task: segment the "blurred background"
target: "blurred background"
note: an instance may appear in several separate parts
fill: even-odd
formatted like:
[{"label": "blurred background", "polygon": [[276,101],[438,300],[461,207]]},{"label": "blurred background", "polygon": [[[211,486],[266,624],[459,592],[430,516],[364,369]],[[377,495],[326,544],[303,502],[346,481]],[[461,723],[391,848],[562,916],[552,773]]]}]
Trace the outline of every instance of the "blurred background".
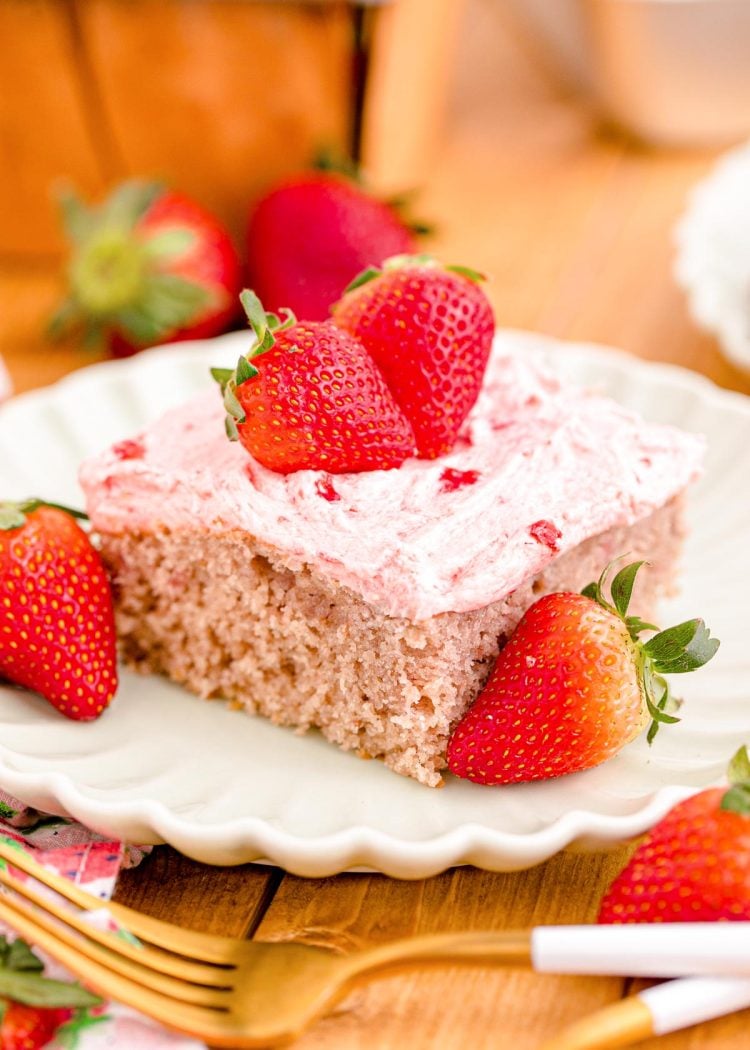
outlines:
[{"label": "blurred background", "polygon": [[93,200],[129,176],[155,177],[192,197],[224,222],[241,254],[252,207],[278,180],[304,169],[321,148],[358,160],[367,175],[367,191],[386,199],[408,196],[410,208],[434,228],[420,243],[428,251],[487,272],[499,323],[576,339],[613,343],[643,356],[692,364],[725,385],[748,389],[746,375],[722,358],[716,339],[697,330],[673,276],[673,230],[693,186],[710,170],[720,152],[750,133],[750,4],[745,0],[398,0],[358,5],[331,0],[0,0],[0,353],[7,357],[17,390],[37,384],[42,359],[45,382],[93,359],[73,337],[54,347],[43,337],[44,322],[60,295],[67,250],[53,200],[52,187],[64,178]]}]

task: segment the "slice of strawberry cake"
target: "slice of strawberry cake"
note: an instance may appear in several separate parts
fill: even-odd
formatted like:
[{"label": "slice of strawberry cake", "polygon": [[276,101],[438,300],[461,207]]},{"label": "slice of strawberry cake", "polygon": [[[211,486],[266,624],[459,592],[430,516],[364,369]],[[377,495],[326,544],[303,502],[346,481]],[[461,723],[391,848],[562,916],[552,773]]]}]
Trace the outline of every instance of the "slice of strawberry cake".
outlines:
[{"label": "slice of strawberry cake", "polygon": [[[682,533],[680,497],[700,469],[702,441],[673,428],[649,423],[608,399],[572,388],[553,377],[510,333],[497,339],[477,402],[452,421],[450,393],[436,409],[441,447],[451,426],[450,452],[410,454],[429,444],[428,413],[391,378],[388,387],[361,369],[360,341],[329,322],[285,327],[270,319],[275,338],[255,316],[257,351],[223,376],[231,424],[243,443],[227,441],[221,397],[210,389],[127,441],[85,462],[81,474],[91,520],[114,581],[119,632],[124,660],[140,670],[164,673],[203,697],[222,699],[303,731],[315,726],[331,741],[433,787],[441,783],[450,732],[479,692],[503,643],[534,598],[549,591],[582,588],[619,554],[648,558],[651,570],[639,580],[639,612],[645,615],[656,596],[670,588]],[[378,418],[367,413],[375,395],[381,399]],[[385,470],[377,467],[377,446],[385,448]],[[404,348],[403,374],[411,367]]]}]

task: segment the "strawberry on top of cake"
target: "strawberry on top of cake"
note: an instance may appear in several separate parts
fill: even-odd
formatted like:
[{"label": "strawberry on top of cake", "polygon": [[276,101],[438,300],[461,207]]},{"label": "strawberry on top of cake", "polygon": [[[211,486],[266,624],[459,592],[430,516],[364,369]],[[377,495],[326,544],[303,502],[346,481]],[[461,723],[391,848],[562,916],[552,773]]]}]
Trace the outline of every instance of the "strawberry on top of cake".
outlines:
[{"label": "strawberry on top of cake", "polygon": [[141,452],[122,458],[118,446],[86,462],[81,474],[90,515],[99,533],[118,534],[198,528],[217,533],[239,530],[283,554],[283,562],[294,570],[304,565],[345,586],[388,615],[423,619],[449,611],[464,612],[497,601],[559,556],[607,529],[631,525],[682,492],[698,471],[703,445],[701,439],[667,426],[651,424],[608,399],[572,388],[549,373],[525,351],[514,352],[512,334],[499,337],[481,398],[467,420],[453,452],[436,460],[406,459],[397,470],[374,470],[336,475],[309,469],[281,475],[250,458],[242,445],[226,441],[222,404],[212,389],[167,414],[138,437]]}]

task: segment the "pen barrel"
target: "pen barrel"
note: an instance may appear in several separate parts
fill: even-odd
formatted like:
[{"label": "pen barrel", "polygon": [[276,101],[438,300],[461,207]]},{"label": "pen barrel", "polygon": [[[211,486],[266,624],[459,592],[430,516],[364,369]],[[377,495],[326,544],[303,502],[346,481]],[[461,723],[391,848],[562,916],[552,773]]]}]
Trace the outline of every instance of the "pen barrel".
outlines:
[{"label": "pen barrel", "polygon": [[531,936],[532,967],[539,972],[665,977],[704,975],[750,976],[750,923],[678,923],[536,927]]},{"label": "pen barrel", "polygon": [[654,1035],[662,1035],[750,1007],[750,977],[717,977],[695,977],[677,981],[672,981],[649,988],[639,993],[639,998],[648,1009],[652,1018],[652,1027]]}]

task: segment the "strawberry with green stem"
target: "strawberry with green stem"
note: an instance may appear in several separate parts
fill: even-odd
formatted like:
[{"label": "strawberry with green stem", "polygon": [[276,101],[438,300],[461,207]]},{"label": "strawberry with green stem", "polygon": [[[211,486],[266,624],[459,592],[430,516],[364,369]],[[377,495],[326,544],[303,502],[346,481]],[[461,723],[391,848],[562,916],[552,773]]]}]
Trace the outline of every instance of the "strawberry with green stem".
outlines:
[{"label": "strawberry with green stem", "polygon": [[65,232],[73,250],[67,266],[68,295],[50,322],[52,336],[71,330],[82,334],[85,342],[92,345],[104,342],[115,356],[123,356],[159,343],[212,336],[226,329],[236,314],[236,297],[241,287],[239,258],[227,232],[216,218],[191,199],[153,182],[133,180],[122,183],[99,207],[86,206],[68,189],[60,195]]},{"label": "strawberry with green stem", "polygon": [[650,723],[648,738],[651,743],[660,724],[678,721],[670,711],[674,704],[665,675],[692,671],[708,662],[720,646],[700,619],[690,620],[641,640],[641,634],[659,629],[627,613],[640,561],[621,569],[612,580],[608,598],[605,591],[610,567],[581,594],[566,592],[545,595],[528,609],[498,657],[487,684],[453,731],[447,751],[448,766],[455,775],[483,784],[507,784],[543,779],[588,769],[613,756]]},{"label": "strawberry with green stem", "polygon": [[598,921],[604,923],[738,921],[750,921],[750,757],[744,745],[736,753],[728,768],[729,788],[708,788],[678,804],[648,832],[624,869],[606,892],[601,905]]},{"label": "strawberry with green stem", "polygon": [[256,339],[250,354],[241,356],[235,369],[212,369],[212,374],[222,387],[227,415],[228,437],[240,440],[249,453],[263,466],[284,474],[304,469],[323,470],[333,474],[397,467],[415,451],[412,428],[395,402],[374,362],[359,342],[329,322],[297,322],[291,311],[285,310],[282,317],[265,311],[256,294],[247,290],[240,296]]},{"label": "strawberry with green stem", "polygon": [[19,503],[0,503],[0,676],[41,694],[59,711],[73,720],[96,719],[109,704],[117,689],[116,642],[112,596],[101,557],[75,519],[86,515],[35,498]]},{"label": "strawberry with green stem", "polygon": [[483,275],[463,266],[444,266],[429,255],[402,255],[387,260],[381,269],[370,266],[353,281],[333,308],[334,323],[361,341],[379,367],[395,399],[414,429],[419,457],[431,459],[452,451],[462,424],[479,396],[495,330],[492,307],[482,288]]}]

